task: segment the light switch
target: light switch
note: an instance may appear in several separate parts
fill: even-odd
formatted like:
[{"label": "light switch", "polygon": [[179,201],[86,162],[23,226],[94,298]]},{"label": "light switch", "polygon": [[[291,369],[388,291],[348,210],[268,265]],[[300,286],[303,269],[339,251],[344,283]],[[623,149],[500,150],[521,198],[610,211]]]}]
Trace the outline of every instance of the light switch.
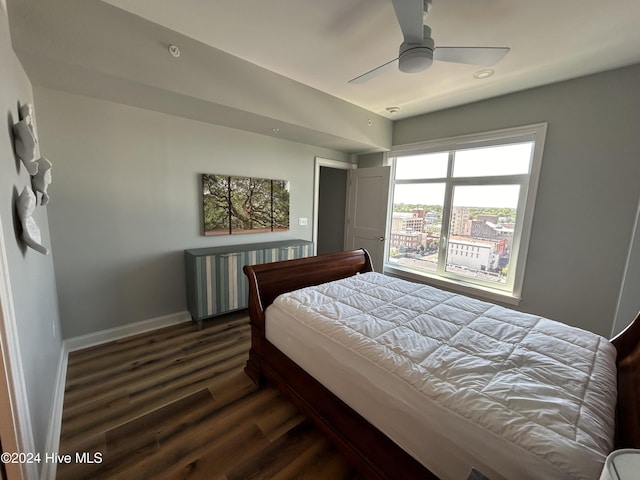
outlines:
[{"label": "light switch", "polygon": [[305,217],[300,217],[299,220],[299,226],[307,226],[308,224],[308,219]]}]

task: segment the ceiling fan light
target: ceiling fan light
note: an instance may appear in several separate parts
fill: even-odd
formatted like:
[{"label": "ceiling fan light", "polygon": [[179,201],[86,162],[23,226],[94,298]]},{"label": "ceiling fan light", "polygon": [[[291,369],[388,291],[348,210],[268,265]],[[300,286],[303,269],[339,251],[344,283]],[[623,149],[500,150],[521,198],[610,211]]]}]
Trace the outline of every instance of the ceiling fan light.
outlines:
[{"label": "ceiling fan light", "polygon": [[399,70],[406,73],[414,73],[423,71],[430,67],[433,62],[433,50],[424,46],[417,46],[404,50],[399,57]]}]

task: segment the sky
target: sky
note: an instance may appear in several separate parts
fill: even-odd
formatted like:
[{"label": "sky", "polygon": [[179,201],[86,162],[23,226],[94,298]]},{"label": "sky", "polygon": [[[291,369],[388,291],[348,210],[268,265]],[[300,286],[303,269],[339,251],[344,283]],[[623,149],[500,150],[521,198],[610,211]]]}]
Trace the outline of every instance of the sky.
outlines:
[{"label": "sky", "polygon": [[[516,208],[520,185],[494,185],[490,186],[455,186],[453,206],[509,208]],[[433,205],[443,205],[445,183],[439,184],[420,184],[400,185],[396,186],[393,203],[399,203]]]},{"label": "sky", "polygon": [[[481,177],[500,175],[528,174],[533,146],[532,142],[455,151],[453,174],[454,178]],[[459,185],[454,187],[453,206],[516,208],[520,185],[487,185],[477,186]],[[433,179],[446,177],[448,161],[448,151],[428,154],[398,157],[396,167],[396,179]],[[444,181],[440,183],[396,185],[393,203],[400,203],[434,205],[443,205],[445,186]]]}]

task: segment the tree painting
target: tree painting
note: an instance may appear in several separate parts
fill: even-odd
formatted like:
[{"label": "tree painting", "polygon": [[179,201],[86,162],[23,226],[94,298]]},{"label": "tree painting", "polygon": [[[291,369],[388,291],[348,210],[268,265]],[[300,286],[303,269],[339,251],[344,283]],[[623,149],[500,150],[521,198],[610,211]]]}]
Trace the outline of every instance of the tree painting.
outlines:
[{"label": "tree painting", "polygon": [[289,182],[280,180],[272,180],[272,211],[273,227],[274,231],[279,230],[289,230]]},{"label": "tree painting", "polygon": [[230,206],[229,197],[230,177],[224,176],[202,174],[203,194],[204,231],[205,235],[210,235],[230,233]]},{"label": "tree painting", "polygon": [[204,235],[217,235],[237,233],[251,233],[289,230],[289,185],[287,181],[207,174],[202,174]]}]

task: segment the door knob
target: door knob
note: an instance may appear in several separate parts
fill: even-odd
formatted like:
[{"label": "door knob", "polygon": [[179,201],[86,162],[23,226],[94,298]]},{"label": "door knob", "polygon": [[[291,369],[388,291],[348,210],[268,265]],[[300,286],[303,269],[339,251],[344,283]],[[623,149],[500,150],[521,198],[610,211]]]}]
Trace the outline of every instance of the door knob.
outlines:
[{"label": "door knob", "polygon": [[384,241],[384,237],[382,236],[380,236],[379,239],[379,241]]}]

